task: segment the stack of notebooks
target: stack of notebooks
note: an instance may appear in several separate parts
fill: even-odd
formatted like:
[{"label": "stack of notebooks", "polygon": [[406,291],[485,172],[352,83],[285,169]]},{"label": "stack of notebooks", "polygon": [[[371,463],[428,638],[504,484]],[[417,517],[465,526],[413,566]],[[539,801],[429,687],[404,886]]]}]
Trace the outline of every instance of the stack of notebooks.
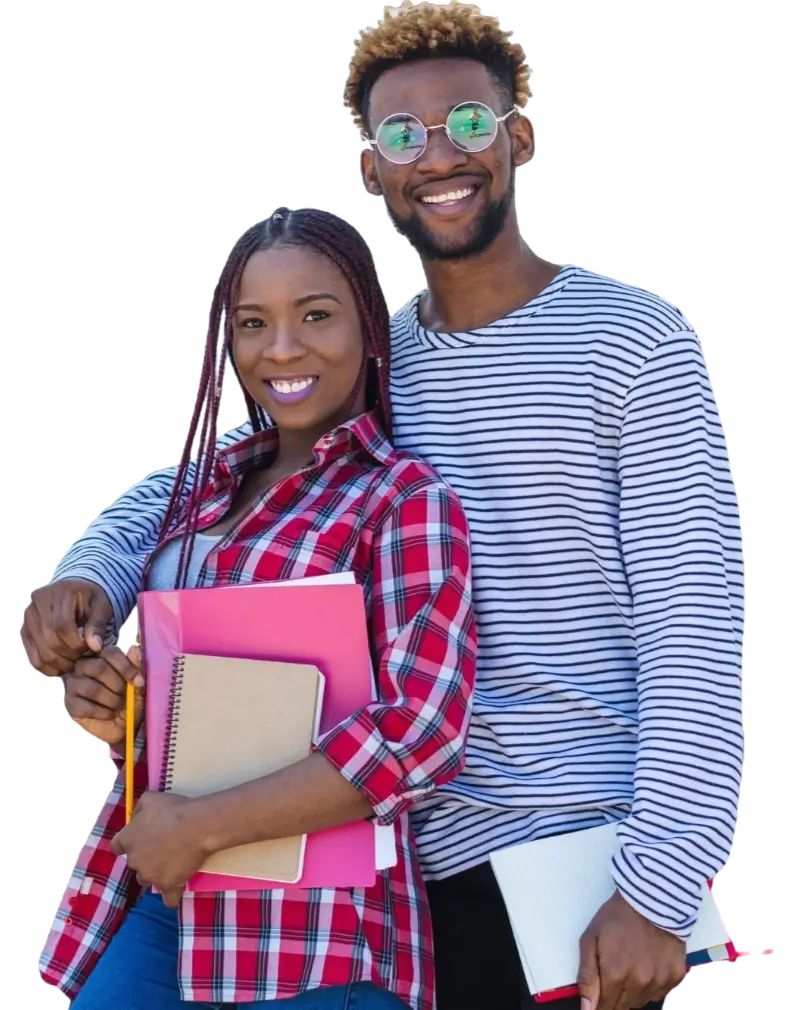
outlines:
[{"label": "stack of notebooks", "polygon": [[[530,991],[538,1003],[578,994],[575,985],[578,973],[580,937],[596,913],[615,891],[611,870],[612,860],[619,847],[616,822],[595,828],[581,830],[520,845],[492,854],[491,863],[506,905]],[[721,919],[708,885],[704,885],[697,922],[687,945],[687,967],[720,960],[735,960],[736,953]]]},{"label": "stack of notebooks", "polygon": [[[266,775],[308,757],[317,736],[329,730],[375,697],[362,590],[349,575],[238,587],[142,593],[139,598],[140,629],[148,668],[147,723],[149,788],[190,796],[208,795]],[[191,891],[250,890],[284,887],[366,887],[374,883],[377,871],[393,866],[397,859],[393,829],[361,821],[314,834],[240,846],[213,855],[186,886]]]}]

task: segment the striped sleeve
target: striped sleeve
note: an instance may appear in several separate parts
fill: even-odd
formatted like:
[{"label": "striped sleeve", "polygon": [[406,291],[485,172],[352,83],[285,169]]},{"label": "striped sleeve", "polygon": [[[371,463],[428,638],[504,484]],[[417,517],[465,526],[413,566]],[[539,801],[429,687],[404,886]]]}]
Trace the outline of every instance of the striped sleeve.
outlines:
[{"label": "striped sleeve", "polygon": [[454,493],[442,483],[431,483],[403,497],[382,521],[373,544],[371,624],[379,700],[355,713],[318,742],[318,747],[350,783],[367,796],[380,823],[390,824],[412,804],[455,776],[463,768],[476,665],[476,636],[471,598],[469,544],[466,518]]},{"label": "striped sleeve", "polygon": [[743,610],[743,578],[738,511],[724,439],[699,342],[692,331],[664,337],[644,364],[627,395],[619,448],[621,546],[632,593],[634,630],[638,665],[639,730],[632,815],[620,830],[621,848],[613,867],[616,886],[629,903],[655,925],[687,939],[696,918],[703,882],[715,876],[728,858],[734,830],[743,753],[741,714],[741,653]]},{"label": "striped sleeve", "polygon": [[[106,592],[114,612],[113,627],[109,629],[110,638],[114,639],[135,606],[147,555],[154,549],[161,524],[165,515],[177,471],[177,466],[153,473],[132,487],[96,518],[83,535],[70,549],[58,565],[52,581],[72,578],[88,580],[98,585]],[[252,430],[248,423],[220,437],[217,443],[218,451],[251,434]]]},{"label": "striped sleeve", "polygon": [[60,562],[53,577],[53,581],[65,579],[85,579],[98,585],[105,591],[114,609],[113,627],[108,630],[113,640],[134,608],[147,555],[155,546],[159,528],[165,514],[177,469],[171,468],[150,475],[135,485],[98,516]]}]

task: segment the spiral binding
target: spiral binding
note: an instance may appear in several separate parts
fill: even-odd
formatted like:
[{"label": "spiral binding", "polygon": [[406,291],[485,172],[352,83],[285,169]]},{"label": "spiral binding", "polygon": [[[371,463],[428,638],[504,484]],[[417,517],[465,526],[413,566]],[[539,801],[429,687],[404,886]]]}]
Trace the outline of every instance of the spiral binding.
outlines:
[{"label": "spiral binding", "polygon": [[185,656],[179,655],[173,660],[173,671],[168,706],[168,714],[167,719],[168,733],[164,751],[161,776],[161,791],[171,791],[176,753],[178,721],[177,716],[183,689],[183,681],[185,666]]}]

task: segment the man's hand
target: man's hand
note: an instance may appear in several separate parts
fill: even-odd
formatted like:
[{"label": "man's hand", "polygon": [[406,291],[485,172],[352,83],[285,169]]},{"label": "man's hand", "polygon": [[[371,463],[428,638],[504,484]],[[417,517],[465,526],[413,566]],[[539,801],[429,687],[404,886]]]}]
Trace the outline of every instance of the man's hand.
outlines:
[{"label": "man's hand", "polygon": [[47,676],[56,676],[73,671],[76,660],[90,650],[97,653],[101,651],[113,610],[107,595],[101,587],[89,581],[80,579],[66,579],[57,581],[34,591],[30,603],[25,612],[21,636],[29,660],[36,669]]},{"label": "man's hand", "polygon": [[98,655],[80,659],[76,662],[74,672],[62,675],[65,686],[65,706],[72,719],[92,735],[112,746],[123,743],[126,733],[126,686],[129,681],[137,688],[135,718],[137,730],[144,715],[142,660],[138,647],[132,647],[127,656],[116,645],[102,650]]},{"label": "man's hand", "polygon": [[161,891],[165,904],[171,907],[178,906],[186,882],[198,870],[209,855],[203,844],[204,833],[198,820],[194,815],[198,805],[195,800],[167,793],[147,792],[139,799],[130,823],[114,837],[111,843],[112,851],[118,855],[124,854],[131,869],[135,871],[142,886],[153,885]]},{"label": "man's hand", "polygon": [[637,1010],[651,1002],[661,1000],[682,981],[686,974],[686,953],[684,941],[656,927],[637,912],[617,892],[598,912],[581,938],[579,981],[581,996],[581,1010]]}]

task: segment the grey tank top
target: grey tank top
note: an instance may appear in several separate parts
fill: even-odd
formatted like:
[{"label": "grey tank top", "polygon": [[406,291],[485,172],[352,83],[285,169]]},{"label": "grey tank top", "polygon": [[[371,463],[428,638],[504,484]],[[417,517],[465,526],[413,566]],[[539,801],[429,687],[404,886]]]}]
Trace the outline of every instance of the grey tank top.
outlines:
[{"label": "grey tank top", "polygon": [[[174,588],[182,540],[178,536],[158,551],[154,557],[148,575],[147,590],[170,590]],[[223,537],[198,533],[196,536],[189,567],[186,584],[187,588],[197,588],[201,569],[211,550],[221,541]]]}]

